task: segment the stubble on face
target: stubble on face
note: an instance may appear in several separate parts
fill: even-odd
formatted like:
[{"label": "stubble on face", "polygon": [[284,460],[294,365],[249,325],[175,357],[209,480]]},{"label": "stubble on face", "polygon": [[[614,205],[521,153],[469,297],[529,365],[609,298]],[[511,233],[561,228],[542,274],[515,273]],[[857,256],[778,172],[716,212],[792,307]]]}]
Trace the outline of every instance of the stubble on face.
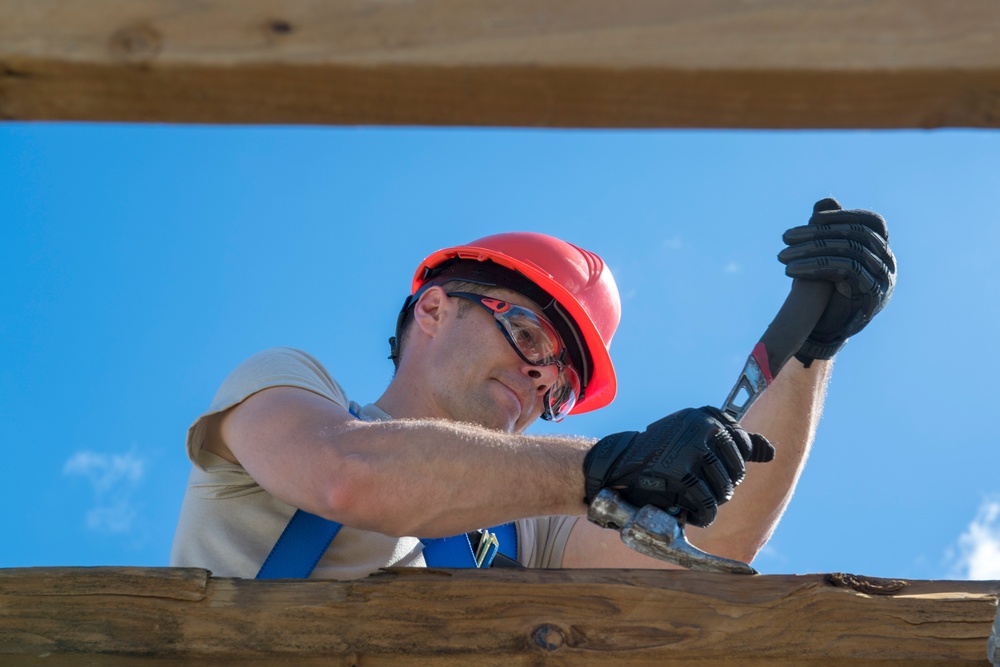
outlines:
[{"label": "stubble on face", "polygon": [[[522,373],[523,362],[497,327],[495,320],[481,308],[466,309],[461,317],[456,318],[448,337],[439,342],[445,346],[445,367],[439,389],[451,418],[506,432],[521,432],[537,419],[542,411],[541,402],[535,391],[534,383]],[[513,304],[519,301],[503,293],[493,293],[497,298],[510,299]],[[529,301],[520,305],[532,307]]]}]

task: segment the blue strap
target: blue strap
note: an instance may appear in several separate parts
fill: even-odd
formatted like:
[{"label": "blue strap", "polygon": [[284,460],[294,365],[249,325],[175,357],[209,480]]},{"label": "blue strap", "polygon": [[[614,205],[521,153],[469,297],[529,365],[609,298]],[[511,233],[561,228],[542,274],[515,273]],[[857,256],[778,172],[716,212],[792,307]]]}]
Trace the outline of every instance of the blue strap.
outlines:
[{"label": "blue strap", "polygon": [[429,567],[454,568],[464,568],[475,567],[475,558],[470,541],[467,535],[463,534],[457,536],[432,539],[421,539],[425,561]]},{"label": "blue strap", "polygon": [[288,523],[256,575],[255,579],[308,578],[340,530],[341,524],[298,509]]},{"label": "blue strap", "polygon": [[[257,579],[308,578],[342,527],[340,523],[331,521],[299,509],[292,517],[256,575]],[[425,561],[429,567],[452,568],[476,568],[476,561],[468,536],[461,535],[445,538],[423,539]],[[489,533],[495,534],[500,545],[499,552],[513,560],[517,560],[517,532],[515,523],[508,523],[489,529]],[[489,568],[498,550],[491,550],[482,566]]]},{"label": "blue strap", "polygon": [[[421,539],[426,564],[430,567],[447,568],[477,568],[476,556],[467,534],[443,538],[427,538]],[[491,528],[486,531],[496,536],[499,548],[488,549],[480,567],[487,568],[491,566],[497,554],[501,553],[513,560],[517,561],[517,531],[514,522]]]},{"label": "blue strap", "polygon": [[[518,553],[518,536],[515,522],[511,522],[494,527],[488,530],[496,535],[499,542],[499,552],[512,560],[517,561]],[[496,554],[494,553],[489,559],[491,565]],[[484,563],[484,568],[489,566]]]}]

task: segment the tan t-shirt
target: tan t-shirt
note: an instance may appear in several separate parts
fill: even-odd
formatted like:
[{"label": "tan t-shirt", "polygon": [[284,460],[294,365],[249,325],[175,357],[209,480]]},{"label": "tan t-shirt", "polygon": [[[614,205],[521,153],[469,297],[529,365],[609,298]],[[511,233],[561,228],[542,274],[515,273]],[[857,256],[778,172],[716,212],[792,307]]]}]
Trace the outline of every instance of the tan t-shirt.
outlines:
[{"label": "tan t-shirt", "polygon": [[[317,360],[303,352],[288,348],[274,348],[260,353],[243,362],[224,380],[209,409],[192,424],[187,434],[187,453],[193,464],[173,542],[170,566],[208,568],[215,576],[253,578],[296,509],[272,497],[241,467],[202,449],[205,440],[207,418],[233,407],[255,393],[276,386],[298,387],[317,393],[369,421],[392,419],[374,404],[362,406],[348,399],[343,389]],[[345,580],[360,578],[386,567],[425,566],[421,544],[416,537],[397,538],[344,526],[313,572],[312,577]],[[568,535],[578,517],[556,516],[517,520],[519,562],[529,567],[560,567]]]}]

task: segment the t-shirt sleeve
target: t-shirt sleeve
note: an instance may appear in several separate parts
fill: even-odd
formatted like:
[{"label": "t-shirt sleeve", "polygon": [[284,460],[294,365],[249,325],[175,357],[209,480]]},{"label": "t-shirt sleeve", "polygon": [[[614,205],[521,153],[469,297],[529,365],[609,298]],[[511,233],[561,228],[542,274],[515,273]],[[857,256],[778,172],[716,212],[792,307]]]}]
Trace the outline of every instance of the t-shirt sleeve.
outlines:
[{"label": "t-shirt sleeve", "polygon": [[349,401],[343,389],[316,359],[304,352],[290,348],[272,348],[254,355],[235,368],[223,381],[208,410],[197,418],[188,430],[187,441],[187,453],[191,461],[201,469],[205,469],[206,463],[202,461],[202,447],[205,438],[207,418],[237,405],[252,395],[267,388],[282,386],[298,387],[318,394],[344,407],[349,408]]},{"label": "t-shirt sleeve", "polygon": [[573,527],[581,517],[557,515],[524,519],[516,521],[519,539],[518,550],[518,559],[521,564],[530,568],[561,568],[565,547]]}]

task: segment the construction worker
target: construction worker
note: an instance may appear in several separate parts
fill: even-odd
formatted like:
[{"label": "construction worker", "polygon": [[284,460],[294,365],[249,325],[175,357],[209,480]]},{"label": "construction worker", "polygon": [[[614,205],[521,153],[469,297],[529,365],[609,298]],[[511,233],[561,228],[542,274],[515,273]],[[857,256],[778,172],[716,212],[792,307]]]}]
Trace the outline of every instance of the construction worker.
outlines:
[{"label": "construction worker", "polygon": [[670,567],[624,547],[617,532],[586,521],[587,504],[601,488],[614,487],[629,502],[683,512],[692,542],[711,553],[749,563],[770,536],[790,498],[814,436],[834,355],[882,309],[894,289],[895,265],[884,221],[875,212],[842,210],[833,199],[817,203],[810,224],[787,231],[779,258],[790,277],[835,283],[834,295],[808,340],[740,424],[713,407],[679,410],[640,430],[613,434],[602,439],[522,434],[538,417],[554,420],[604,407],[616,396],[616,375],[608,352],[621,312],[618,290],[609,269],[597,255],[558,239],[535,233],[499,234],[433,253],[419,265],[390,343],[397,371],[384,393],[372,403],[355,402],[315,358],[287,347],[261,352],[237,367],[223,383],[209,409],[190,427],[186,446],[193,467],[173,545],[171,565],[209,568],[216,576],[361,578],[383,567],[505,565],[536,567]]}]

